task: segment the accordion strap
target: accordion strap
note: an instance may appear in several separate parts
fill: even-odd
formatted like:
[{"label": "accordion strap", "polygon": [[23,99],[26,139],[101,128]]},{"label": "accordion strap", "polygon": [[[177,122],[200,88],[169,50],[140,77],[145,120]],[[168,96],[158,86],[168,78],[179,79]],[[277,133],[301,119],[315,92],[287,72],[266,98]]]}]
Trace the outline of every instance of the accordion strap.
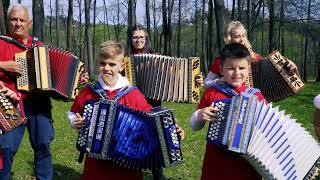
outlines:
[{"label": "accordion strap", "polygon": [[[219,91],[227,95],[232,96],[236,96],[240,94],[234,90],[233,87],[225,83],[222,82],[218,82],[212,85],[212,87],[213,87]],[[260,90],[255,88],[251,88],[249,87],[245,90],[245,94],[246,93],[250,95],[254,95],[255,93],[260,92]]]},{"label": "accordion strap", "polygon": [[8,36],[0,35],[0,39],[7,41],[7,42],[12,43],[22,48],[26,49],[30,49],[37,46],[38,42],[39,41],[37,37],[33,37],[32,41],[32,45],[33,46],[29,47],[17,40],[13,38]]},{"label": "accordion strap", "polygon": [[[109,101],[109,98],[105,91],[97,80],[93,83],[88,85],[88,89],[89,88],[95,92],[103,99],[108,99]],[[133,90],[138,88],[136,86],[128,85],[118,90],[116,95],[112,98],[112,102],[113,101],[117,102],[120,98],[132,91]]]}]

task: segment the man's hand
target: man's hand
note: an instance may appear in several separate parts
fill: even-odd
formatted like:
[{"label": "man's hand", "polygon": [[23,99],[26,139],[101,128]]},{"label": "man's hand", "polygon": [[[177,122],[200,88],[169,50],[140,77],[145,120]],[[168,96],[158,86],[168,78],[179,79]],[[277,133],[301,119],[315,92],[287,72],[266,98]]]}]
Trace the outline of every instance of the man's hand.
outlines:
[{"label": "man's hand", "polygon": [[9,97],[14,100],[17,101],[21,100],[20,99],[20,97],[12,90],[6,87],[3,83],[3,82],[0,81],[0,89],[4,94],[5,96]]},{"label": "man's hand", "polygon": [[0,70],[2,70],[10,73],[16,75],[21,75],[22,73],[22,69],[21,67],[17,62],[13,61],[1,61],[0,64]]}]

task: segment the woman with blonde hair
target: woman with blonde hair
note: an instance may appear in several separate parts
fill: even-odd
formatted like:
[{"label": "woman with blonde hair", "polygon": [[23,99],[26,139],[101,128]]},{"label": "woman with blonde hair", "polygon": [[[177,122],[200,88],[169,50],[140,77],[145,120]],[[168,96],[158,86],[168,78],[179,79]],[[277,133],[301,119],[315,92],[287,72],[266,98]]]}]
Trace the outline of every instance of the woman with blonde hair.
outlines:
[{"label": "woman with blonde hair", "polygon": [[[262,56],[256,53],[252,50],[252,46],[247,38],[247,32],[244,26],[241,22],[237,21],[233,21],[228,24],[225,34],[224,39],[225,44],[235,43],[239,43],[242,44],[247,47],[248,51],[249,50],[252,61],[260,61],[262,58]],[[212,86],[220,76],[220,69],[221,59],[220,57],[216,57],[213,64],[212,65],[208,74],[204,81],[204,84],[205,88]]]}]

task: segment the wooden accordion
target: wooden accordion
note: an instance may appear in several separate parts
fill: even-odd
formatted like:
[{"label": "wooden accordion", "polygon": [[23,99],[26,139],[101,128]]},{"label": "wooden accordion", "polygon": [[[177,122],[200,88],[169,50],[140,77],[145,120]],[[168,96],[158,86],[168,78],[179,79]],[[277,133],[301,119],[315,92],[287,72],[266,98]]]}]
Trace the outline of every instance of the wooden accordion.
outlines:
[{"label": "wooden accordion", "polygon": [[217,122],[210,123],[207,136],[208,143],[212,143],[227,148],[228,150],[240,153],[254,166],[259,173],[267,179],[311,179],[315,177],[320,170],[320,145],[303,127],[283,111],[280,111],[278,107],[272,107],[272,103],[266,105],[264,101],[258,102],[257,97],[247,94],[243,94],[239,96],[234,96],[231,100],[215,101],[215,107],[220,109],[217,114],[218,118]]},{"label": "wooden accordion", "polygon": [[260,89],[265,98],[270,102],[278,101],[295,94],[303,89],[304,85],[298,73],[299,72],[294,72],[288,69],[287,66],[289,63],[288,59],[282,56],[278,51],[275,51],[269,55],[267,59],[263,59],[263,60],[251,63],[251,67],[252,73],[249,77],[251,86]]},{"label": "wooden accordion", "polygon": [[[170,166],[177,164],[183,160],[181,149],[180,139],[177,134],[173,115],[171,110],[158,108],[152,110],[147,113],[133,110],[125,106],[109,100],[101,100],[98,102],[86,103],[83,116],[87,124],[86,127],[80,130],[77,141],[77,149],[82,153],[88,153],[89,157],[112,161],[117,164],[127,168],[140,170],[143,169],[155,169]],[[83,157],[80,156],[79,162],[81,162]]]},{"label": "wooden accordion", "polygon": [[170,101],[179,102],[184,102],[195,103],[199,102],[200,98],[200,87],[196,82],[196,78],[200,73],[200,59],[196,57],[184,58],[178,58],[159,55],[149,54],[141,54],[130,57],[125,57],[125,75],[128,79],[131,84],[135,84],[139,89],[145,96],[146,98],[153,99]]},{"label": "wooden accordion", "polygon": [[84,63],[79,60],[76,56],[67,51],[56,48],[40,47],[34,47],[34,48],[23,52],[15,54],[15,61],[19,63],[23,70],[23,74],[17,78],[17,84],[18,90],[23,90],[27,91],[36,90],[43,90],[45,91],[50,90],[54,93],[54,97],[60,97],[69,99],[73,99],[78,93],[78,83],[81,72],[84,70]]},{"label": "wooden accordion", "polygon": [[19,126],[24,123],[24,119],[21,114],[20,112],[12,102],[11,99],[4,95],[3,92],[0,91],[0,135],[8,132]]}]

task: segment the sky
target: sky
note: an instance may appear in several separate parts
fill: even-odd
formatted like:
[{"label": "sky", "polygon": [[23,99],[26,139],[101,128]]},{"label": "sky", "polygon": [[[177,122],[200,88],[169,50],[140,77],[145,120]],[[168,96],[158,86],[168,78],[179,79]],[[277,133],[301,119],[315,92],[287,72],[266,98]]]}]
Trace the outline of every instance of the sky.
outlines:
[{"label": "sky", "polygon": [[[145,9],[143,4],[143,0],[137,0],[137,10],[136,12],[137,16],[137,20],[139,21],[143,21],[144,18],[143,17],[145,13]],[[32,1],[30,0],[21,0],[22,2],[20,3],[28,7],[29,11],[29,14],[31,18],[32,16]],[[49,8],[50,0],[43,0],[44,4],[45,14],[48,15],[49,13]],[[98,6],[103,4],[103,0],[97,0],[97,4]],[[10,4],[13,4],[18,2],[18,0],[10,0]],[[67,4],[67,1],[65,0],[60,0],[60,2]],[[55,0],[52,0],[52,3],[55,3]],[[74,9],[75,12],[73,13],[75,14],[77,9]],[[67,11],[67,9],[65,9],[65,14]],[[107,2],[108,4],[108,1]]]}]

